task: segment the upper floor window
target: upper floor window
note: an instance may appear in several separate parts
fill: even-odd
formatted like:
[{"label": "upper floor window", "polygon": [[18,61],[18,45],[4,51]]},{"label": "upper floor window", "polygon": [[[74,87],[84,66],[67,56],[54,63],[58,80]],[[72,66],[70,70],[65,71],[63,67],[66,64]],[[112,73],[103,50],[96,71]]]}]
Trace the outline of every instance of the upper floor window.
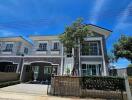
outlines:
[{"label": "upper floor window", "polygon": [[47,51],[47,43],[39,43],[39,49],[36,51]]},{"label": "upper floor window", "polygon": [[72,49],[73,48],[64,48],[64,51],[67,57],[72,57],[73,56],[72,52],[73,54]]},{"label": "upper floor window", "polygon": [[25,47],[24,49],[24,53],[27,54],[28,54],[28,48]]},{"label": "upper floor window", "polygon": [[98,42],[88,42],[82,45],[82,55],[99,55],[99,51]]},{"label": "upper floor window", "polygon": [[6,47],[4,51],[12,51],[13,47],[13,44],[6,44]]},{"label": "upper floor window", "polygon": [[53,49],[55,50],[59,50],[59,42],[54,42]]}]

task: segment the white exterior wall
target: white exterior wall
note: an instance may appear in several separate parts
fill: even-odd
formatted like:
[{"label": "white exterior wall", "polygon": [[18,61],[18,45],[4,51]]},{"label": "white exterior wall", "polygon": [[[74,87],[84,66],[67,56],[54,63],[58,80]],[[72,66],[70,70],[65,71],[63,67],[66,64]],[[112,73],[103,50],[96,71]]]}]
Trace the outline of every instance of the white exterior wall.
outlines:
[{"label": "white exterior wall", "polygon": [[[41,41],[43,40],[39,41],[35,41],[37,40],[33,41],[34,46],[33,46],[32,50],[32,54],[30,55],[35,56],[61,56],[62,50],[62,45],[59,40],[49,40],[43,41],[45,40]],[[38,48],[39,50],[39,43],[47,43],[47,51],[37,51]],[[56,41],[59,41],[59,50],[61,51],[52,51],[53,47],[53,43]]]}]

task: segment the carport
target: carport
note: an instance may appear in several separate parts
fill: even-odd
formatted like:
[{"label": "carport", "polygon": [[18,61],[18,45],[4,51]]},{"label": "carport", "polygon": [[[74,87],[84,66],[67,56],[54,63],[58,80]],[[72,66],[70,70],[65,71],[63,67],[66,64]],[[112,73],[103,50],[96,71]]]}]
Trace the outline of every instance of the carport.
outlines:
[{"label": "carport", "polygon": [[40,83],[45,82],[49,82],[51,79],[51,75],[53,74],[57,74],[57,69],[58,65],[57,64],[53,64],[48,62],[40,61],[39,62],[35,61],[37,62],[33,62],[29,64],[24,64],[21,77],[21,81],[25,82],[28,81],[35,81]]}]

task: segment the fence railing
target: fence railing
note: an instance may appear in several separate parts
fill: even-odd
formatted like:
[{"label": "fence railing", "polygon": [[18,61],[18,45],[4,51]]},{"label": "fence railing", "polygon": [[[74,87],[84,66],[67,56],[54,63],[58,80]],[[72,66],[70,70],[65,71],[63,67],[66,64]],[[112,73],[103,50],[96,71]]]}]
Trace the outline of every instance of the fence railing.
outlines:
[{"label": "fence railing", "polygon": [[50,94],[54,95],[65,96],[70,96],[87,97],[104,98],[109,98],[113,99],[126,100],[123,98],[126,98],[126,95],[125,90],[126,92],[125,85],[125,80],[124,78],[114,77],[100,77],[96,76],[80,77],[63,76],[53,76],[51,80],[50,93]]}]

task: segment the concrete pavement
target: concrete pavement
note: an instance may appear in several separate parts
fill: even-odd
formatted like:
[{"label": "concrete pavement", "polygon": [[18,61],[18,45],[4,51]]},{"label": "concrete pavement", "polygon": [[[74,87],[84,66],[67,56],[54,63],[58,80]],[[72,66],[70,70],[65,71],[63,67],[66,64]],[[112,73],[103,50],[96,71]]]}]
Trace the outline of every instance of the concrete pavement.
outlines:
[{"label": "concrete pavement", "polygon": [[0,89],[0,100],[103,100],[101,99],[83,99],[72,97],[66,97],[48,96],[47,93],[47,85],[31,84],[18,84],[16,85],[3,88]]}]

